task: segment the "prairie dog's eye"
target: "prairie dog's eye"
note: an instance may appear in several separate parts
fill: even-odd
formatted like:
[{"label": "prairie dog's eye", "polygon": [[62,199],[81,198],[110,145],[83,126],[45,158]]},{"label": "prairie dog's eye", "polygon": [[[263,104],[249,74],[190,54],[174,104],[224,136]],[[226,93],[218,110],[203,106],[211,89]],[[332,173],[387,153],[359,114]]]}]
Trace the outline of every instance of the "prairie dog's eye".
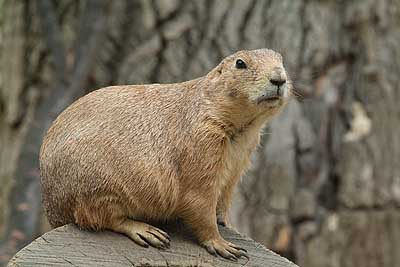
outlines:
[{"label": "prairie dog's eye", "polygon": [[237,69],[246,69],[247,67],[246,63],[241,59],[237,59],[236,61],[236,65],[235,65]]}]

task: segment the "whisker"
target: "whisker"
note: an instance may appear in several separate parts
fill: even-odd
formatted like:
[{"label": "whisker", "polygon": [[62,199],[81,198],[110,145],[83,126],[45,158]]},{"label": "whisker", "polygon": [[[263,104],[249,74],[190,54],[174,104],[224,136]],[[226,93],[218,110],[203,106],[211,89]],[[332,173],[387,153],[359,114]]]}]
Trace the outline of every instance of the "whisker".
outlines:
[{"label": "whisker", "polygon": [[304,97],[302,94],[294,89],[292,89],[291,92],[295,95],[299,97]]},{"label": "whisker", "polygon": [[[291,80],[296,81],[298,81],[305,78],[313,80],[323,75],[323,72],[320,70],[315,70],[302,74],[304,75],[294,76],[290,76]],[[302,77],[304,78],[301,78]]]},{"label": "whisker", "polygon": [[304,94],[297,90],[296,91],[294,84],[296,83],[292,80],[294,79],[290,79],[289,81],[288,79],[288,83],[290,90],[291,96],[295,98],[299,101],[301,102],[310,101],[312,100],[307,92],[304,92]]},{"label": "whisker", "polygon": [[296,99],[298,101],[303,103],[307,101],[308,103],[308,101],[312,101],[312,99],[308,98],[303,98],[296,96],[293,95],[292,97]]},{"label": "whisker", "polygon": [[292,88],[291,91],[292,95],[297,98],[302,99],[306,98],[299,92]]}]

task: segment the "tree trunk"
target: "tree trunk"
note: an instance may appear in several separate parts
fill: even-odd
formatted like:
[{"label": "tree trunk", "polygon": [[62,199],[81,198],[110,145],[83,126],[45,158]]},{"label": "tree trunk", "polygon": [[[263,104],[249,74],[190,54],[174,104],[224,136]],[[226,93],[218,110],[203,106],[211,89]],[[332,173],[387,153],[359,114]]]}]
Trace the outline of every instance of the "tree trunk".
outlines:
[{"label": "tree trunk", "polygon": [[[14,215],[10,208],[11,204],[8,200],[13,197],[11,194],[12,188],[16,186],[20,181],[14,179],[17,168],[20,152],[23,148],[24,140],[32,121],[36,104],[40,93],[35,81],[37,76],[36,70],[40,69],[42,57],[38,51],[39,42],[34,42],[35,36],[35,32],[30,30],[35,26],[29,15],[30,8],[28,4],[22,1],[2,1],[1,11],[1,50],[0,107],[0,186],[0,229],[1,237],[8,236],[12,236],[15,241],[24,238],[24,233],[20,231],[9,231],[6,229],[6,222],[8,218]],[[35,206],[41,206],[39,201],[19,203],[17,208],[22,213],[26,213]],[[27,186],[26,194],[31,198],[35,198],[33,187]],[[38,182],[33,186],[38,189]],[[25,147],[25,149],[33,149],[31,148]],[[35,170],[31,170],[33,175]]]},{"label": "tree trunk", "polygon": [[[400,94],[397,88],[400,59],[398,44],[400,40],[400,2],[391,0],[341,1],[337,0],[314,1],[294,0],[181,1],[175,0],[111,1],[104,14],[104,37],[92,53],[77,53],[75,48],[90,42],[70,41],[79,40],[77,28],[87,25],[78,15],[89,5],[66,0],[57,1],[54,16],[60,24],[59,35],[67,37],[60,41],[64,49],[42,29],[40,37],[33,35],[31,28],[43,24],[46,12],[39,16],[44,7],[28,8],[34,1],[20,1],[11,5],[9,0],[5,0],[1,22],[3,30],[1,47],[2,71],[9,79],[0,79],[0,114],[0,181],[3,185],[0,190],[0,208],[17,206],[7,202],[12,182],[16,185],[26,180],[27,173],[16,174],[17,162],[24,162],[24,143],[29,142],[27,135],[34,126],[33,111],[38,120],[48,120],[84,91],[112,84],[163,82],[178,82],[204,75],[224,57],[240,49],[271,48],[282,54],[289,74],[300,97],[293,99],[284,111],[268,127],[264,135],[263,143],[254,157],[253,167],[243,179],[235,197],[232,219],[238,229],[303,266],[394,266],[400,259],[395,249],[400,246],[400,165],[396,164],[400,156],[400,108],[397,104]],[[60,94],[61,103],[43,111],[43,117],[37,115],[46,98],[38,97],[61,88],[73,93]],[[71,74],[76,67],[68,61],[74,61],[76,55],[91,62],[83,76],[63,75],[64,68]],[[47,124],[41,122],[32,149],[36,154]],[[32,187],[22,186],[20,193],[34,192],[37,179],[30,179]],[[34,24],[21,14],[33,11],[32,20],[40,22]],[[84,36],[96,32],[96,28],[86,28]],[[27,60],[26,53],[35,59],[45,58],[39,65],[37,60]],[[26,42],[36,36],[33,50]],[[31,169],[34,153],[27,160]],[[10,220],[9,212],[3,219],[3,223]],[[36,197],[32,204],[38,205]],[[51,109],[54,114],[46,115]]]},{"label": "tree trunk", "polygon": [[[9,117],[16,121],[7,125],[5,120],[5,133],[4,144],[15,137],[15,142],[1,148],[2,157],[1,166],[12,175],[3,175],[0,171],[0,178],[12,185],[4,188],[0,200],[5,208],[5,217],[2,221],[3,232],[0,242],[0,265],[5,262],[18,250],[23,247],[40,234],[42,219],[39,168],[39,151],[43,136],[53,120],[64,109],[75,99],[84,94],[95,60],[104,32],[106,18],[106,1],[96,0],[89,0],[82,4],[72,1],[65,1],[58,3],[48,0],[33,1],[21,1],[16,5],[11,1],[5,1],[4,39],[8,41],[2,51],[2,67],[14,83],[10,85],[5,82],[3,87],[4,95],[11,94],[10,98],[4,98],[6,110],[5,118]],[[61,26],[70,27],[75,23],[79,23],[80,27],[73,33],[73,37],[68,36],[64,37]],[[13,161],[9,161],[9,152],[14,153]],[[8,48],[15,52],[15,56],[6,52]],[[15,29],[16,34],[7,28]],[[18,21],[15,27],[15,17]],[[73,17],[64,18],[69,15]],[[8,61],[13,62],[8,65]],[[15,128],[16,132],[11,131]]]}]

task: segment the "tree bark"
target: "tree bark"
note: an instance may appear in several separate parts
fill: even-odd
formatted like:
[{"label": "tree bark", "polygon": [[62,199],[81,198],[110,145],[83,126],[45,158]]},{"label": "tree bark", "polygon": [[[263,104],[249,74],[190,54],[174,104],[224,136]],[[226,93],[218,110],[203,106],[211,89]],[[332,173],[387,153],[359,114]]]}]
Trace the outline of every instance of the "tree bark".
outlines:
[{"label": "tree bark", "polygon": [[[20,108],[10,112],[12,116],[19,115],[19,120],[25,122],[16,143],[12,148],[18,157],[8,166],[13,174],[13,185],[6,188],[3,202],[7,208],[6,217],[3,221],[4,232],[0,244],[0,264],[4,262],[18,250],[27,244],[40,233],[41,215],[40,181],[39,172],[39,152],[43,137],[47,129],[58,114],[78,97],[84,94],[89,79],[89,74],[93,67],[98,49],[103,37],[106,18],[106,1],[90,0],[77,7],[77,21],[81,25],[75,33],[75,42],[65,40],[59,24],[61,18],[58,14],[76,3],[69,1],[56,4],[49,0],[39,0],[35,2],[24,1],[19,3],[21,26],[20,38],[25,41],[19,53],[20,68],[12,69],[10,75],[26,89],[29,99],[28,103],[21,103]],[[18,45],[18,41],[14,41],[8,34],[5,38],[11,38],[10,47]],[[19,114],[27,108],[24,104],[29,104],[31,113]],[[12,27],[14,21],[5,21],[4,27]],[[6,6],[12,11],[15,7],[10,2],[6,2]],[[42,70],[45,64],[51,69],[49,74]],[[72,24],[76,21],[67,19],[63,24]],[[28,54],[41,54],[32,59]],[[3,91],[10,92],[9,88],[5,86]],[[67,43],[69,50],[68,56],[65,48]],[[3,153],[9,153],[9,149],[3,149]],[[45,46],[44,51],[40,49],[41,44]],[[48,53],[50,60],[45,62]],[[8,59],[7,55],[3,55],[4,60]],[[5,154],[4,166],[7,166]],[[69,63],[67,57],[73,58]],[[11,180],[9,176],[3,179]]]},{"label": "tree bark", "polygon": [[[6,224],[7,219],[14,215],[10,208],[11,204],[9,201],[12,197],[11,190],[20,182],[14,178],[18,163],[20,152],[24,148],[23,143],[33,119],[35,107],[40,93],[38,89],[36,81],[37,75],[36,70],[40,70],[43,58],[40,52],[39,44],[35,38],[35,32],[31,30],[35,27],[34,22],[30,18],[30,6],[26,2],[20,1],[16,2],[10,1],[3,1],[1,11],[2,24],[1,39],[3,40],[1,50],[0,107],[0,181],[1,185],[0,190],[0,223],[1,237],[12,236],[14,241],[10,244],[9,248],[15,250],[15,242],[25,237],[22,231],[8,231]],[[29,213],[28,210],[33,206],[40,206],[40,202],[30,202],[20,203],[16,208],[22,213]],[[34,197],[30,187],[25,191],[29,197]],[[3,242],[1,242],[0,252],[3,252]],[[25,149],[31,149],[29,146]]]},{"label": "tree bark", "polygon": [[[398,73],[400,66],[400,30],[397,26],[400,20],[400,2],[391,0],[341,1],[337,0],[313,1],[308,0],[190,1],[164,0],[140,1],[111,1],[105,12],[104,31],[105,36],[94,51],[94,60],[84,77],[85,82],[75,86],[78,93],[68,97],[52,116],[86,90],[114,84],[132,84],[156,82],[178,82],[204,75],[224,57],[240,49],[271,48],[282,54],[289,74],[300,97],[295,98],[279,116],[269,124],[260,147],[254,157],[253,167],[243,179],[237,191],[231,216],[238,229],[303,266],[393,266],[400,261],[396,249],[400,244],[400,165],[396,164],[400,156],[400,140]],[[60,36],[73,36],[62,40],[65,48],[54,51],[50,42],[42,35],[33,41],[34,49],[26,44],[33,38],[31,28],[36,24],[19,15],[27,12],[30,1],[20,1],[13,5],[7,0],[4,4],[2,23],[4,41],[1,45],[2,73],[11,79],[1,79],[0,112],[0,183],[0,208],[9,207],[8,198],[12,182],[16,185],[27,177],[26,173],[16,174],[17,165],[23,158],[27,134],[34,126],[32,116],[46,100],[38,95],[53,93],[58,88],[56,80],[67,76],[65,89],[77,79],[72,75],[62,75],[63,71],[59,66],[67,65],[68,71],[74,69],[69,61],[77,55],[70,40],[77,40],[78,28],[85,24],[76,13],[86,7],[73,1],[57,1],[55,17],[60,22]],[[38,182],[36,177],[28,188],[24,183],[22,192],[34,192]],[[27,50],[36,63],[26,65]],[[66,58],[57,61],[60,50],[65,50]],[[35,163],[33,155],[29,160],[32,171]],[[37,153],[40,141],[36,141],[33,150]],[[10,216],[5,213],[2,222],[8,221]],[[38,21],[38,10],[31,20]],[[38,206],[37,198],[30,204]],[[86,58],[87,53],[81,53],[79,57]],[[40,135],[47,126],[41,126]]]}]

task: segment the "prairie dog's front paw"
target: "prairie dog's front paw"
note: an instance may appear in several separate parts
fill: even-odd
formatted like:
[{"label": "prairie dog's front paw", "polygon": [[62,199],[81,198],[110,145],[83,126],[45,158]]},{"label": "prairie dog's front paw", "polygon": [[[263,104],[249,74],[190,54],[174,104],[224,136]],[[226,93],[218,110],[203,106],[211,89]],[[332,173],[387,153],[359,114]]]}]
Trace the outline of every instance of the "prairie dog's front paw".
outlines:
[{"label": "prairie dog's front paw", "polygon": [[123,233],[132,239],[136,243],[141,246],[146,247],[150,245],[154,247],[164,249],[170,247],[170,238],[167,233],[160,229],[146,223],[135,221],[130,219],[126,219],[126,220],[112,228],[111,229],[117,232]]},{"label": "prairie dog's front paw", "polygon": [[210,254],[217,255],[217,254],[227,259],[237,261],[237,259],[243,256],[244,257],[249,258],[246,250],[227,241],[221,238],[215,238],[217,239],[213,239],[202,242],[202,246],[206,248],[206,249]]}]

